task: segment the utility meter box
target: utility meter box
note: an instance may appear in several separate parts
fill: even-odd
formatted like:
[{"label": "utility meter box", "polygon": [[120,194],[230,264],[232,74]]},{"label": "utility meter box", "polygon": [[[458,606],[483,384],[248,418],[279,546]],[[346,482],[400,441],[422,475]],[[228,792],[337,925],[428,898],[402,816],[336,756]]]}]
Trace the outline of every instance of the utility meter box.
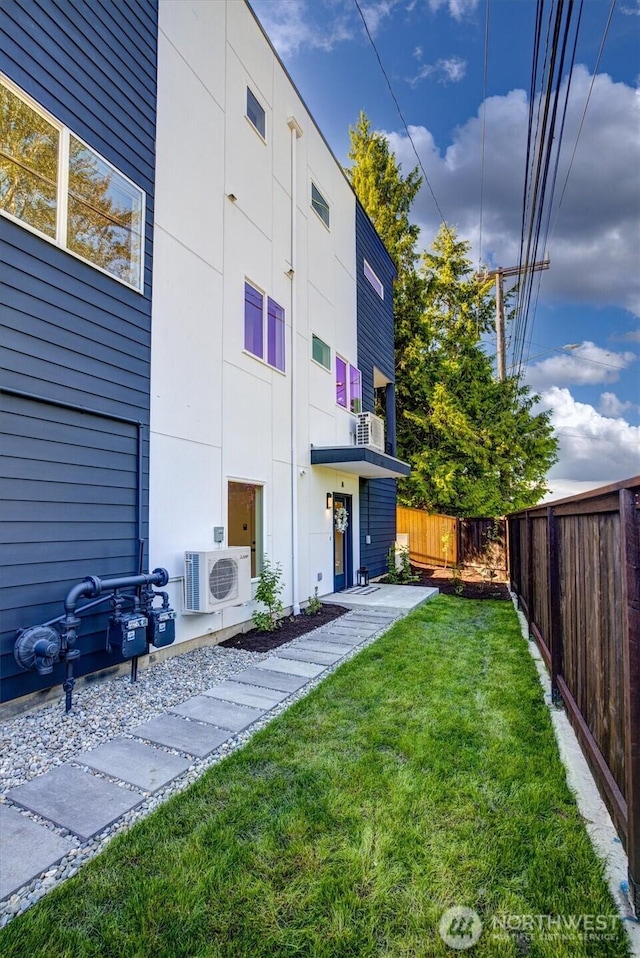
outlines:
[{"label": "utility meter box", "polygon": [[150,609],[147,613],[148,620],[147,633],[147,641],[156,648],[166,647],[175,641],[175,627],[176,613],[173,609],[167,608],[162,608],[158,609]]},{"label": "utility meter box", "polygon": [[147,617],[137,612],[135,613],[119,613],[110,619],[108,631],[108,642],[111,647],[119,648],[124,658],[130,658],[147,653],[147,631],[148,621]]}]

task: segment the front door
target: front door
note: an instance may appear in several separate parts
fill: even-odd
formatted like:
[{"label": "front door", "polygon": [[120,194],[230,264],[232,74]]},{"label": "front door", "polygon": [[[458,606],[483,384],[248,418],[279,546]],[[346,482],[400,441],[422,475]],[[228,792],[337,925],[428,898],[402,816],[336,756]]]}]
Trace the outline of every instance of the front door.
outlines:
[{"label": "front door", "polygon": [[334,591],[340,591],[351,586],[353,582],[352,567],[352,554],[351,507],[352,497],[345,494],[333,493],[334,513]]}]

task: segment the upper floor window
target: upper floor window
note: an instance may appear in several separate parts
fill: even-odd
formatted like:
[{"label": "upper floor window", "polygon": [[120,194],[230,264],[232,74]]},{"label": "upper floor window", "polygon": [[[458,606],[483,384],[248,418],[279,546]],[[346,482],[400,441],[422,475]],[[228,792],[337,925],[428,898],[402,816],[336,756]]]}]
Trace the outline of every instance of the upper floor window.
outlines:
[{"label": "upper floor window", "polygon": [[328,229],[330,227],[330,211],[328,202],[320,192],[313,182],[311,184],[311,204],[313,208]]},{"label": "upper floor window", "polygon": [[[285,313],[283,308],[268,296],[265,307],[265,295],[250,283],[245,281],[244,336],[244,346],[247,351],[280,371],[285,372]],[[265,339],[267,344],[265,353]]]},{"label": "upper floor window", "polygon": [[321,365],[326,369],[330,371],[331,369],[331,351],[330,347],[314,334],[312,336],[312,356],[313,360]]},{"label": "upper floor window", "polygon": [[246,115],[249,120],[262,137],[264,139],[266,139],[266,122],[265,111],[249,87],[247,87],[247,98]]},{"label": "upper floor window", "polygon": [[354,413],[362,412],[362,382],[360,370],[350,364],[340,356],[336,356],[336,403]]},{"label": "upper floor window", "polygon": [[364,275],[381,299],[384,299],[384,288],[383,284],[365,258],[364,263]]},{"label": "upper floor window", "polygon": [[92,265],[140,291],[143,287],[143,238],[145,203],[145,193],[95,151],[3,77],[0,78],[0,212]]}]

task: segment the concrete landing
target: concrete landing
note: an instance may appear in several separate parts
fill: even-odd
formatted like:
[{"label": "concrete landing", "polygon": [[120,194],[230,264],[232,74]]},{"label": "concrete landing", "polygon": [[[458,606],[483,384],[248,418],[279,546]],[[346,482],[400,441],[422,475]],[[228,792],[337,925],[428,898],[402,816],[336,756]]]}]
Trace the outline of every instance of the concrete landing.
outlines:
[{"label": "concrete landing", "polygon": [[[397,610],[405,614],[438,595],[439,589],[407,585],[387,585],[372,583],[362,592],[348,590],[323,596],[322,601],[328,603],[340,605],[351,609],[366,610],[384,609],[389,610]],[[376,591],[369,591],[374,587]]]}]

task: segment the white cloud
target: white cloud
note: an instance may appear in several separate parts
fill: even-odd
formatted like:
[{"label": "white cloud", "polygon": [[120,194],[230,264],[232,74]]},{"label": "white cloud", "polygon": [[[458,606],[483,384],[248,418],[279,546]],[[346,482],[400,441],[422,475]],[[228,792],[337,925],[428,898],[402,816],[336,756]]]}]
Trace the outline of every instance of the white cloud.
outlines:
[{"label": "white cloud", "polygon": [[374,2],[365,4],[361,2],[361,8],[368,27],[373,37],[378,33],[383,22],[390,16],[400,0],[377,0]]},{"label": "white cloud", "polygon": [[436,63],[422,65],[415,76],[406,80],[413,89],[424,79],[430,77],[434,77],[441,83],[454,83],[459,82],[465,77],[466,73],[467,61],[457,56],[439,59]]},{"label": "white cloud", "polygon": [[[542,295],[561,301],[582,302],[593,306],[616,305],[640,314],[640,271],[637,264],[640,233],[638,222],[638,170],[640,166],[640,100],[635,89],[623,83],[614,83],[607,74],[597,75],[583,128],[550,245],[551,269],[540,275]],[[457,226],[460,236],[472,242],[474,260],[479,256],[482,136],[482,114],[485,118],[485,147],[483,197],[482,261],[491,265],[515,266],[519,257],[529,107],[526,92],[515,89],[505,95],[487,98],[476,115],[455,130],[451,142],[444,152],[435,148],[430,131],[424,127],[409,127],[431,185],[447,222]],[[584,65],[574,68],[555,198],[558,204],[592,78]],[[414,205],[413,214],[423,229],[422,242],[428,248],[441,222],[429,190],[425,183]],[[388,140],[406,172],[416,165],[412,148],[405,134],[391,133]]]},{"label": "white cloud", "polygon": [[568,389],[554,386],[542,393],[540,407],[551,411],[551,420],[560,441],[559,461],[549,473],[549,480],[576,480],[600,483],[619,481],[640,474],[640,427],[631,425],[623,419],[603,416],[591,405],[577,402]]},{"label": "white cloud", "polygon": [[621,401],[614,393],[606,391],[601,394],[600,399],[599,411],[605,416],[614,417],[619,417],[627,411],[640,409],[637,405],[630,401]]},{"label": "white cloud", "polygon": [[473,13],[478,6],[479,0],[429,0],[430,9],[434,12],[439,11],[444,6],[453,18],[458,21],[462,20]]},{"label": "white cloud", "polygon": [[611,340],[623,342],[640,342],[640,329],[621,334],[616,334],[609,337]]},{"label": "white cloud", "polygon": [[354,21],[350,13],[343,9],[329,15],[329,10],[323,10],[322,27],[314,21],[310,7],[305,0],[271,0],[266,4],[261,4],[257,10],[261,24],[281,57],[285,58],[299,52],[300,48],[314,48],[328,51],[341,42],[353,39],[355,35]]},{"label": "white cloud", "polygon": [[612,383],[618,381],[620,372],[627,368],[637,357],[633,352],[626,351],[622,353],[613,352],[597,346],[592,342],[586,340],[577,348],[565,351],[529,366],[525,369],[525,380],[534,390],[542,390],[552,385],[573,384],[587,385]]}]

